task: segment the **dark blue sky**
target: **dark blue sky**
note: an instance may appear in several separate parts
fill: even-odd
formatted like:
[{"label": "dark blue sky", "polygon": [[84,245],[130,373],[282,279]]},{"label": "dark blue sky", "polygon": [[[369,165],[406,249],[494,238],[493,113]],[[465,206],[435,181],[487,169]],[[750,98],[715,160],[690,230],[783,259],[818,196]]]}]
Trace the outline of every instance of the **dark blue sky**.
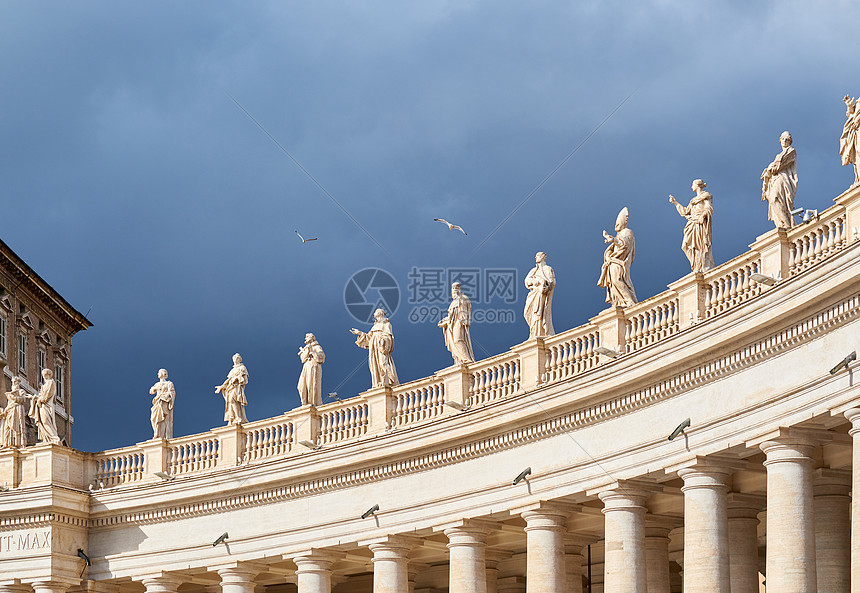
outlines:
[{"label": "dark blue sky", "polygon": [[[436,323],[410,323],[408,275],[411,268],[517,268],[519,288],[539,249],[546,252],[558,278],[554,309],[557,331],[577,326],[602,310],[604,294],[596,285],[603,248],[601,229],[610,229],[620,208],[627,205],[638,248],[632,274],[640,300],[652,296],[690,270],[679,247],[683,221],[666,201],[670,192],[686,203],[691,180],[702,177],[715,197],[715,254],[718,264],[744,252],[756,236],[772,228],[761,200],[759,174],[779,150],[778,135],[788,128],[798,153],[798,206],[823,209],[854,180],[837,156],[846,93],[860,94],[860,61],[854,48],[860,5],[852,2],[426,2],[417,3],[313,2],[0,3],[0,196],[7,214],[1,237],[43,277],[96,324],[72,341],[73,445],[86,451],[125,446],[150,438],[148,389],[163,366],[177,387],[175,432],[178,437],[222,425],[223,399],[213,393],[240,351],[250,372],[248,417],[255,421],[297,406],[298,349],[306,331],[314,331],[327,354],[322,389],[350,397],[370,386],[364,351],[354,346],[349,327],[363,328],[344,307],[343,288],[353,273],[369,266],[388,270],[401,286],[401,305],[392,319],[397,340],[395,359],[402,382],[418,378],[451,364]],[[527,337],[521,288],[513,305],[497,301],[485,307],[515,311],[515,323],[475,324],[472,331],[478,357],[501,352]],[[472,250],[631,92],[632,97],[479,251]],[[231,95],[384,247],[380,249],[234,104]],[[468,238],[431,221],[438,216],[463,225]],[[302,246],[293,230],[320,240]]]}]

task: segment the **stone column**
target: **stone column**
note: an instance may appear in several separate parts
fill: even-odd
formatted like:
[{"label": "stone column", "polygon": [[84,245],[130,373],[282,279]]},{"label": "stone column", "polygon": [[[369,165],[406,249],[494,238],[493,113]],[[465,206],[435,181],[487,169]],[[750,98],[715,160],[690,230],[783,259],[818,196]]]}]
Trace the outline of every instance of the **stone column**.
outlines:
[{"label": "stone column", "polygon": [[583,593],[582,583],[583,575],[583,552],[587,545],[595,540],[594,539],[575,535],[568,535],[565,539],[565,566],[567,570],[567,593]]},{"label": "stone column", "polygon": [[314,550],[291,559],[297,566],[297,593],[331,593],[332,581],[332,571],[331,567],[334,561],[333,556]]},{"label": "stone column", "polygon": [[529,593],[562,593],[566,591],[567,575],[565,564],[565,543],[567,511],[548,507],[523,512],[522,516],[526,521],[525,531],[527,535],[527,567],[526,580]]},{"label": "stone column", "polygon": [[408,554],[412,547],[410,542],[392,536],[386,542],[373,543],[368,546],[373,553],[372,561],[373,565],[374,582],[373,593],[405,593],[408,589]]},{"label": "stone column", "polygon": [[645,501],[649,493],[633,487],[619,487],[615,489],[599,492],[599,498],[604,502],[605,532],[604,593],[647,593],[644,518],[646,512]]},{"label": "stone column", "polygon": [[705,464],[698,464],[693,467],[679,470],[678,474],[685,482],[681,489],[684,494],[685,507],[684,520],[684,593],[730,593],[729,557],[726,495],[730,470]]},{"label": "stone column", "polygon": [[851,593],[860,593],[860,408],[851,408],[844,413],[845,417],[851,422],[852,426],[849,432],[853,439],[852,476],[851,536],[851,558],[850,562],[852,579],[851,588]]},{"label": "stone column", "polygon": [[645,533],[645,546],[647,593],[670,593],[669,554],[669,545],[670,541],[669,534],[672,528],[670,525],[659,523],[650,524],[646,522]]},{"label": "stone column", "polygon": [[851,480],[851,472],[821,468],[813,473],[813,497],[817,580],[819,592],[848,593],[851,588],[850,546]]},{"label": "stone column", "polygon": [[427,564],[415,562],[409,562],[407,565],[407,574],[408,584],[407,593],[414,593],[416,584],[416,580],[418,573],[427,568]]},{"label": "stone column", "polygon": [[759,523],[758,515],[764,507],[765,502],[764,497],[732,492],[727,495],[727,505],[730,573],[732,593],[759,593],[758,535],[757,530]]},{"label": "stone column", "polygon": [[222,593],[254,593],[255,586],[254,579],[258,571],[245,567],[238,566],[234,567],[222,568],[217,571],[221,579],[221,589]]},{"label": "stone column", "polygon": [[148,577],[142,579],[141,581],[145,588],[146,593],[177,593],[179,587],[182,583],[182,581],[176,577],[165,575]]},{"label": "stone column", "polygon": [[[25,584],[0,584],[0,593],[30,593],[30,587]],[[5,365],[5,362],[0,368],[0,373],[2,373],[2,369]],[[0,378],[1,383],[4,379]]]},{"label": "stone column", "polygon": [[450,542],[446,545],[449,549],[449,593],[486,593],[486,575],[485,554],[487,529],[477,525],[467,524],[443,530]]},{"label": "stone column", "polygon": [[767,470],[767,535],[768,539],[766,572],[768,593],[817,593],[817,581],[815,560],[814,522],[812,480],[814,444],[811,440],[800,437],[785,436],[759,445],[767,457],[764,463]]},{"label": "stone column", "polygon": [[503,560],[510,558],[512,554],[511,552],[495,550],[487,550],[485,554],[486,578],[486,587],[487,593],[498,593],[498,587],[499,563]]}]

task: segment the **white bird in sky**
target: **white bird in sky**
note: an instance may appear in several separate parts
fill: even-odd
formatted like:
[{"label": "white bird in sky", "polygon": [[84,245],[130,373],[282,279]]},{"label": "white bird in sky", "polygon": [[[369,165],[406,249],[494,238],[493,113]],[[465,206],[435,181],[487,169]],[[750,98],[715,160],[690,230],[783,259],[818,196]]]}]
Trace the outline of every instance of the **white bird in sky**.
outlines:
[{"label": "white bird in sky", "polygon": [[301,240],[303,244],[310,241],[314,241],[318,239],[319,238],[313,238],[305,239],[296,229],[295,232]]},{"label": "white bird in sky", "polygon": [[464,235],[468,235],[467,234],[463,229],[463,228],[457,225],[455,225],[443,219],[437,218],[433,220],[436,221],[443,223],[448,226],[449,231],[450,230],[458,230],[464,234]]}]

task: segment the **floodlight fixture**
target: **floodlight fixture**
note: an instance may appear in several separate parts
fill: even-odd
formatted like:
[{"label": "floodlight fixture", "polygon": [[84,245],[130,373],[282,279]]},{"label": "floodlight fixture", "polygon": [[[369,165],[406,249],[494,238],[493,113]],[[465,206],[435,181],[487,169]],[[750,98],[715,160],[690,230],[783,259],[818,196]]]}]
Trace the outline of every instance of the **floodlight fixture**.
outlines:
[{"label": "floodlight fixture", "polygon": [[84,551],[80,548],[78,548],[77,551],[77,556],[85,561],[86,565],[87,566],[91,566],[92,564],[90,559]]},{"label": "floodlight fixture", "polygon": [[224,542],[228,539],[228,532],[225,532],[215,540],[211,546],[216,547],[220,544]]},{"label": "floodlight fixture", "polygon": [[685,429],[691,426],[691,419],[687,418],[669,435],[668,440],[671,441],[678,437],[679,435],[683,433]]},{"label": "floodlight fixture", "polygon": [[768,286],[772,286],[777,283],[778,279],[771,276],[766,275],[758,273],[755,273],[750,276],[750,279],[757,283],[764,284]]},{"label": "floodlight fixture", "polygon": [[5,483],[1,486],[0,487],[0,492],[5,492],[10,490],[10,488],[8,486],[8,482],[3,482]]},{"label": "floodlight fixture", "polygon": [[531,466],[527,468],[517,475],[517,477],[513,480],[512,485],[516,485],[522,481],[526,480],[528,475],[529,476],[532,472]]},{"label": "floodlight fixture", "polygon": [[458,402],[452,401],[445,401],[445,405],[447,405],[456,410],[460,411],[464,411],[468,410],[470,406],[462,404]]},{"label": "floodlight fixture", "polygon": [[320,447],[321,446],[312,441],[308,440],[301,440],[297,443],[309,449],[314,450],[319,449]]},{"label": "floodlight fixture", "polygon": [[795,209],[790,212],[791,216],[797,216],[803,213],[804,211],[804,207],[800,207]]},{"label": "floodlight fixture", "polygon": [[841,370],[848,368],[850,362],[857,360],[857,354],[854,350],[834,367],[830,370],[830,374],[834,375]]},{"label": "floodlight fixture", "polygon": [[176,476],[171,475],[168,473],[157,471],[158,472],[154,472],[154,475],[166,481],[172,481],[176,479]]},{"label": "floodlight fixture", "polygon": [[616,350],[601,346],[595,348],[595,352],[609,357],[613,359],[618,357],[621,353]]},{"label": "floodlight fixture", "polygon": [[380,508],[378,504],[375,504],[361,515],[361,519],[365,519],[375,514],[379,509]]},{"label": "floodlight fixture", "polygon": [[327,396],[328,398],[333,399],[337,401],[341,401],[339,397],[337,392],[331,392],[327,394]]},{"label": "floodlight fixture", "polygon": [[818,209],[806,209],[803,215],[802,222],[803,224],[808,223],[818,218]]}]

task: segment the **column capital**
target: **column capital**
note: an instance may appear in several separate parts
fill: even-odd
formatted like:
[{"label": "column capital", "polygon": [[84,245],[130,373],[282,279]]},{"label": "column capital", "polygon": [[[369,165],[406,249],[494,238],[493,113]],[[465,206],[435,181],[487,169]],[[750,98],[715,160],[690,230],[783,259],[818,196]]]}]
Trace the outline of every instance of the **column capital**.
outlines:
[{"label": "column capital", "polygon": [[527,532],[538,529],[558,531],[563,533],[567,532],[566,522],[570,514],[571,510],[562,506],[547,504],[535,508],[522,511],[520,514],[526,522],[526,526],[524,530]]},{"label": "column capital", "polygon": [[41,579],[33,581],[29,583],[35,593],[63,593],[73,586],[77,585],[81,581],[75,581],[70,579],[56,578],[52,578],[48,579]]},{"label": "column capital", "polygon": [[598,498],[604,503],[603,513],[614,510],[631,510],[638,509],[647,510],[644,503],[652,494],[663,491],[663,487],[655,483],[635,481],[619,481],[601,488],[586,492],[587,495],[597,494]]},{"label": "column capital", "polygon": [[330,573],[332,564],[343,556],[344,554],[325,550],[315,549],[311,549],[295,554],[290,558],[297,566],[296,574],[309,573]]},{"label": "column capital", "polygon": [[852,474],[851,470],[839,470],[827,468],[819,468],[813,471],[813,492],[814,496],[849,496],[852,485]]},{"label": "column capital", "polygon": [[472,533],[476,536],[480,536],[482,540],[491,532],[499,529],[499,524],[488,520],[474,519],[464,519],[433,527],[434,532],[441,532],[450,537],[449,533],[455,535]]},{"label": "column capital", "polygon": [[165,573],[157,575],[146,576],[140,579],[146,590],[146,593],[176,593],[179,587],[183,582],[179,577]]},{"label": "column capital", "polygon": [[261,572],[261,568],[241,563],[237,564],[239,565],[220,568],[217,569],[217,572],[221,578],[221,583],[224,584],[228,583],[233,584],[253,584],[254,577]]},{"label": "column capital", "polygon": [[850,421],[853,427],[849,430],[849,435],[853,436],[855,434],[860,430],[860,408],[850,408],[843,413],[846,419]]},{"label": "column capital", "polygon": [[734,492],[727,493],[727,515],[728,519],[750,519],[755,520],[758,524],[758,514],[766,507],[766,497],[762,495],[757,495]]},{"label": "column capital", "polygon": [[408,560],[409,556],[409,552],[420,544],[419,538],[414,538],[399,536],[389,536],[379,540],[367,543],[367,547],[374,553],[371,562],[376,562],[382,560]]},{"label": "column capital", "polygon": [[833,432],[824,428],[816,427],[782,427],[746,441],[746,445],[751,448],[758,447],[767,454],[766,447],[773,447],[773,443],[785,446],[808,446],[815,447],[829,442],[833,440],[835,436]]}]

